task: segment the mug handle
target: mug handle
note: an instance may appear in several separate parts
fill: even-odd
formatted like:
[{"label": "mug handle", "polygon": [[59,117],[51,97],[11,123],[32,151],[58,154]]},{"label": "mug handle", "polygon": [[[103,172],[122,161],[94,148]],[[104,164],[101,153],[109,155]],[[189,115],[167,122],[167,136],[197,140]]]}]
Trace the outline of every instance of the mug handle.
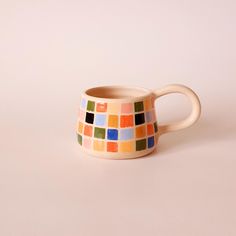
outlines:
[{"label": "mug handle", "polygon": [[169,132],[174,131],[180,130],[191,126],[192,125],[199,119],[201,112],[201,106],[199,98],[193,90],[183,85],[175,84],[171,84],[173,85],[168,85],[160,89],[153,91],[155,98],[156,99],[164,95],[166,95],[172,93],[179,93],[183,94],[189,98],[191,102],[192,108],[191,114],[186,118],[184,120],[168,124],[161,124],[158,126],[159,130],[159,135],[161,135]]}]

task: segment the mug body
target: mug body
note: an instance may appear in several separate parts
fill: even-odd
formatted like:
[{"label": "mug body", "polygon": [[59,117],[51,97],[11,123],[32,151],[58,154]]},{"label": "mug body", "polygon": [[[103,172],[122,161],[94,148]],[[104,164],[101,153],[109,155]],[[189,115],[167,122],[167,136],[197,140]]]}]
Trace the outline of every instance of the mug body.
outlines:
[{"label": "mug body", "polygon": [[94,156],[112,159],[123,159],[140,157],[148,154],[154,150],[157,144],[158,138],[158,129],[154,104],[154,96],[151,91],[142,88],[114,86],[106,86],[102,87],[98,87],[86,90],[81,97],[77,127],[77,135],[78,143],[84,151]]}]

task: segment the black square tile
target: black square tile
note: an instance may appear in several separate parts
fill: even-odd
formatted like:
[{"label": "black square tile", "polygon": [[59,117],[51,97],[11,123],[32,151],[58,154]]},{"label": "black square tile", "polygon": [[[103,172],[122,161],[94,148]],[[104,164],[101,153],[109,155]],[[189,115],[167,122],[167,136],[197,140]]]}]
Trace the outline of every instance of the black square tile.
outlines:
[{"label": "black square tile", "polygon": [[157,122],[154,123],[154,128],[156,134],[158,131],[158,129]]},{"label": "black square tile", "polygon": [[146,148],[146,139],[141,139],[143,140],[137,140],[136,143],[136,151],[139,151],[147,149]]},{"label": "black square tile", "polygon": [[141,102],[136,102],[134,105],[135,109],[135,113],[136,112],[144,111],[144,106],[142,100]]},{"label": "black square tile", "polygon": [[145,123],[145,120],[144,113],[139,113],[141,114],[135,114],[135,125],[139,125]]},{"label": "black square tile", "polygon": [[93,124],[94,120],[94,114],[92,113],[86,112],[86,119],[85,119],[87,123]]}]

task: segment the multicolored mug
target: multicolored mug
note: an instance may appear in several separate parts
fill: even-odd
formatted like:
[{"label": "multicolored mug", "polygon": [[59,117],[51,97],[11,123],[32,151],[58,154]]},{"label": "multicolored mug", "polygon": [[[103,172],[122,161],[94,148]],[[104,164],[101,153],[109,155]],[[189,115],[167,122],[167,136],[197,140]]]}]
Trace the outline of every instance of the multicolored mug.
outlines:
[{"label": "multicolored mug", "polygon": [[[190,126],[196,122],[200,116],[201,108],[200,102],[197,95],[191,89],[181,85],[169,85],[164,88],[152,91],[143,88],[119,86],[111,86],[97,87],[86,90],[82,95],[79,111],[79,117],[77,127],[77,135],[78,141],[83,150],[92,155],[110,159],[124,159],[141,157],[150,153],[156,148],[159,136],[165,133],[182,129]],[[186,95],[190,100],[192,104],[192,112],[187,118],[181,121],[171,124],[158,125],[157,122],[154,103],[157,98],[170,93],[180,93]]]}]

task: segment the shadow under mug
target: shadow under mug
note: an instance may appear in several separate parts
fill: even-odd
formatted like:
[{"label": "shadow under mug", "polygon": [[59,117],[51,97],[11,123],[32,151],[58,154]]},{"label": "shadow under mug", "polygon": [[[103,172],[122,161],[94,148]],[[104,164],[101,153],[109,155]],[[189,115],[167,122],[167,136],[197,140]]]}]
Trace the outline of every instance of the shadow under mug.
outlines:
[{"label": "shadow under mug", "polygon": [[[79,115],[77,125],[77,138],[80,145],[85,152],[94,156],[111,159],[126,159],[144,156],[152,152],[156,147],[158,142],[159,136],[168,132],[175,131],[186,128],[194,124],[199,118],[201,111],[201,106],[198,96],[189,88],[182,85],[174,84],[152,91],[147,89],[135,87],[117,86],[107,86],[91,88],[82,93],[79,111]],[[192,105],[192,109],[191,113],[188,117],[181,121],[169,124],[158,124],[156,119],[155,100],[162,96],[171,93],[180,93],[186,95],[190,100]]]}]

